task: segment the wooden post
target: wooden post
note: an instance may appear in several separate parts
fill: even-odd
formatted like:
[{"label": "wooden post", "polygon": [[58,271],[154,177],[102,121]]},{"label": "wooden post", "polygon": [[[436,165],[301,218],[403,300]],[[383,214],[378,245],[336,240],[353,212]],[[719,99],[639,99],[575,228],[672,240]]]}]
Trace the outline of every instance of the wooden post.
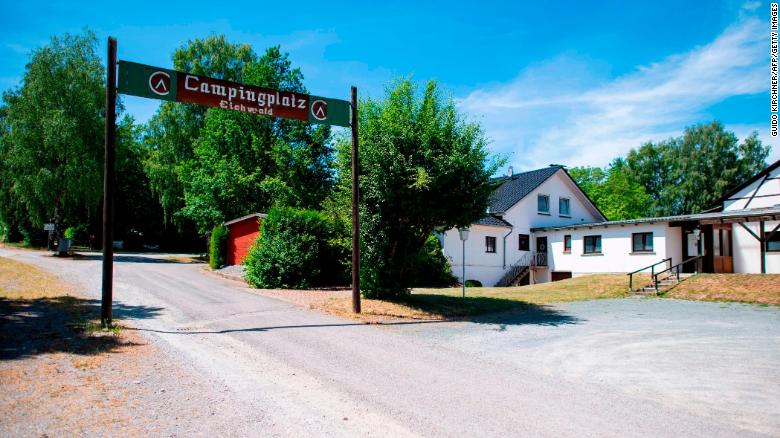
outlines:
[{"label": "wooden post", "polygon": [[105,147],[103,193],[103,250],[102,283],[101,322],[102,327],[110,326],[112,322],[113,267],[113,203],[115,171],[115,143],[116,93],[116,64],[117,42],[115,38],[109,36],[108,43],[106,96],[105,133]]},{"label": "wooden post", "polygon": [[351,118],[352,140],[352,160],[351,164],[352,178],[352,307],[354,313],[361,313],[360,290],[360,253],[359,218],[359,210],[358,206],[359,198],[359,170],[358,137],[358,126],[357,87],[351,86]]}]

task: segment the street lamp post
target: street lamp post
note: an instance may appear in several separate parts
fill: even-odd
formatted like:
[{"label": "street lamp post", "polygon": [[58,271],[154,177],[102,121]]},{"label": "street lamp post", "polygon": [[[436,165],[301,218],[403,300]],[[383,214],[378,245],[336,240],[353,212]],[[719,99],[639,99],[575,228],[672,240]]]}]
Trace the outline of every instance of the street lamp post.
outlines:
[{"label": "street lamp post", "polygon": [[458,228],[460,239],[462,242],[462,297],[465,298],[465,284],[466,280],[465,273],[465,243],[468,238],[469,230],[467,227]]}]

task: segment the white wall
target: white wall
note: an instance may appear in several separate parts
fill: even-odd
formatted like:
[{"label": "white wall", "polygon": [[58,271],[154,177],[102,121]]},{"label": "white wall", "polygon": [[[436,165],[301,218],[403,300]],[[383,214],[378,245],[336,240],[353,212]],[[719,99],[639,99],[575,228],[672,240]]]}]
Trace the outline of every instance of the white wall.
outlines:
[{"label": "white wall", "polygon": [[[754,237],[739,224],[734,224],[732,233],[733,245],[733,260],[735,273],[761,273],[760,243]],[[766,252],[766,273],[780,273],[780,252]],[[750,222],[744,224],[757,235],[760,235],[760,222]],[[765,232],[770,232],[778,223],[777,221],[765,222]]]},{"label": "white wall", "polygon": [[[512,265],[525,255],[525,251],[520,251],[518,243],[520,233],[531,235],[529,247],[532,252],[536,250],[536,242],[530,230],[534,228],[570,225],[603,221],[604,219],[579,192],[578,188],[572,183],[562,169],[546,181],[506,212],[502,218],[513,225],[512,235],[507,240],[507,264]],[[537,197],[541,194],[548,195],[550,199],[550,215],[538,213]],[[570,218],[559,215],[559,201],[561,197],[569,198],[570,202]]]},{"label": "white wall", "polygon": [[[472,279],[480,281],[485,286],[492,286],[499,280],[505,271],[502,260],[503,252],[503,236],[509,232],[511,228],[494,226],[472,225],[466,245],[466,279]],[[457,229],[450,229],[443,236],[443,252],[450,261],[453,273],[462,283],[462,243]],[[486,253],[485,236],[491,236],[496,238],[496,253]]]},{"label": "white wall", "polygon": [[[547,236],[550,249],[548,256],[549,271],[572,272],[573,276],[593,273],[627,273],[660,261],[671,256],[673,265],[682,261],[680,227],[669,227],[666,222],[644,224],[599,226],[591,227],[586,226],[573,229],[537,232],[536,236]],[[632,253],[632,233],[653,232],[653,253]],[[583,236],[601,235],[602,255],[584,255]],[[563,253],[563,235],[572,235],[572,247],[570,253]],[[549,280],[550,275],[539,271],[538,278],[539,282]]]},{"label": "white wall", "polygon": [[[475,279],[481,281],[484,286],[492,286],[501,278],[507,267],[519,261],[526,251],[519,251],[519,234],[526,234],[530,236],[529,248],[533,252],[537,245],[529,229],[537,227],[558,226],[603,221],[604,219],[582,194],[579,189],[562,170],[560,170],[504,213],[503,219],[513,225],[511,233],[506,239],[506,255],[504,259],[504,236],[510,232],[510,228],[473,225],[467,242],[466,257],[466,279]],[[450,259],[454,274],[461,280],[461,243],[456,229],[446,231],[443,240],[443,252]],[[550,215],[539,214],[537,210],[537,197],[540,193],[550,196]],[[497,249],[495,254],[485,254],[485,235],[495,236],[497,241]],[[570,201],[570,217],[560,216],[559,211],[559,197],[567,197]]]},{"label": "white wall", "polygon": [[[724,202],[724,210],[729,211],[738,210],[747,208],[750,209],[766,207],[771,207],[780,204],[780,179],[768,179],[761,184],[762,178],[760,178]],[[770,172],[769,178],[780,178],[780,167]],[[751,202],[749,197],[755,195]]]}]

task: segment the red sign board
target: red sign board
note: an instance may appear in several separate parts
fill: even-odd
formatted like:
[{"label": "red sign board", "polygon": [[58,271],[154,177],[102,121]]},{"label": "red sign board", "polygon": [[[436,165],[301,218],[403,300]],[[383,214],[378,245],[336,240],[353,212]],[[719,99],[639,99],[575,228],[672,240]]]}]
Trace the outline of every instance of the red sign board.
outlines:
[{"label": "red sign board", "polygon": [[282,91],[237,83],[190,74],[177,74],[177,101],[234,110],[248,113],[308,121],[309,95]]}]

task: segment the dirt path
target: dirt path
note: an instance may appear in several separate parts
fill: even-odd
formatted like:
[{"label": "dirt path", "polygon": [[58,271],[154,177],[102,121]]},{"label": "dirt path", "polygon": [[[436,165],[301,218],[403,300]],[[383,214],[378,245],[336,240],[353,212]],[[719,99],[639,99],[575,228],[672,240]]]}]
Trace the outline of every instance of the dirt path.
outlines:
[{"label": "dirt path", "polygon": [[231,435],[247,416],[228,395],[229,390],[192,367],[165,354],[137,330],[125,329],[114,332],[86,332],[83,327],[99,313],[99,302],[85,297],[79,288],[31,265],[0,258],[0,436],[16,437],[35,436],[175,435]]},{"label": "dirt path", "polygon": [[[161,354],[167,364],[190,367],[199,398],[188,397],[190,381],[174,386],[184,392],[174,401],[178,409],[205,412],[214,407],[224,408],[213,416],[215,422],[230,420],[223,432],[233,435],[312,436],[654,436],[742,436],[761,435],[738,427],[727,418],[716,420],[654,400],[628,395],[609,386],[516,365],[452,349],[435,338],[411,336],[389,327],[366,325],[308,311],[286,303],[251,293],[234,282],[203,274],[197,265],[183,265],[140,256],[119,256],[116,266],[116,314],[140,331]],[[99,290],[99,260],[70,261],[46,259],[37,254],[0,250],[0,254],[42,265],[75,281],[95,298]],[[159,414],[151,421],[162,430],[170,431],[178,426],[200,431],[213,426],[211,419],[196,415],[184,420],[170,420],[169,416]],[[524,316],[521,323],[542,326],[566,324],[567,316],[550,313]],[[484,327],[500,330],[501,321]],[[169,386],[149,381],[148,388]],[[222,405],[211,398],[223,394]]]}]

